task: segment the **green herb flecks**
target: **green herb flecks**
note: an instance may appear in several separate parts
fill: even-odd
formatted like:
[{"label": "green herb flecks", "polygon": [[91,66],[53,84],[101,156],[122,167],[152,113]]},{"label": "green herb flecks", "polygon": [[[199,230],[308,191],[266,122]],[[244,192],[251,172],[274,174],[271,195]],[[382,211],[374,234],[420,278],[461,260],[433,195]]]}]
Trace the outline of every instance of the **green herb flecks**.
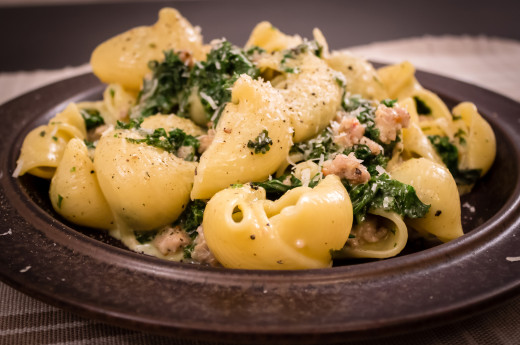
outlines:
[{"label": "green herb flecks", "polygon": [[467,133],[462,129],[459,129],[454,135],[454,137],[459,139],[459,144],[464,145],[466,145],[466,141],[465,137]]},{"label": "green herb flecks", "polygon": [[382,100],[381,103],[382,104],[390,108],[391,108],[397,103],[397,99],[384,99],[386,100]]},{"label": "green herb flecks", "polygon": [[80,109],[80,113],[84,120],[86,127],[87,130],[93,129],[105,124],[105,122],[99,111],[96,109]]},{"label": "green herb flecks", "polygon": [[254,140],[249,140],[247,144],[247,147],[254,151],[255,154],[264,154],[271,149],[270,148],[270,147],[273,143],[272,139],[268,136],[268,131],[264,129]]},{"label": "green herb flecks", "polygon": [[462,185],[470,185],[476,182],[480,177],[481,173],[481,169],[475,169],[459,170],[458,165],[458,148],[450,142],[448,137],[444,137],[437,135],[430,135],[428,138],[440,156],[442,160],[453,176],[457,184]]},{"label": "green herb flecks", "polygon": [[421,99],[417,96],[414,96],[413,99],[414,99],[416,108],[419,115],[431,115],[432,113],[432,111],[430,107]]},{"label": "green herb flecks", "polygon": [[[187,134],[181,129],[176,128],[168,132],[163,128],[158,128],[151,134],[146,135],[146,138],[142,139],[126,138],[127,141],[133,143],[144,143],[164,150],[175,155],[180,156],[187,161],[198,161],[198,149],[200,145],[200,141],[192,135]],[[184,151],[181,155],[179,150],[184,147]]]},{"label": "green herb flecks", "polygon": [[63,199],[64,199],[62,195],[58,194],[57,206],[60,210],[61,209],[63,201]]},{"label": "green herb flecks", "polygon": [[354,216],[358,224],[364,221],[367,213],[370,209],[381,208],[387,211],[391,211],[408,218],[420,218],[425,216],[431,206],[423,203],[417,196],[414,187],[389,178],[388,174],[383,174],[371,178],[366,184],[351,185],[348,181],[342,180],[350,196],[352,202]]}]

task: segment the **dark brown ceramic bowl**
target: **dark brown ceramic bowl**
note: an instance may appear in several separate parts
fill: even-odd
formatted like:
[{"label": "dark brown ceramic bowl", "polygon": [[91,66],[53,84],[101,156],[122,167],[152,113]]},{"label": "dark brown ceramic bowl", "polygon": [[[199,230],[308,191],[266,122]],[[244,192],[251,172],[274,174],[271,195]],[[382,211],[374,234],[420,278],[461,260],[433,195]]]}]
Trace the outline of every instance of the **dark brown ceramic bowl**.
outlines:
[{"label": "dark brown ceramic bowl", "polygon": [[495,130],[498,150],[495,165],[464,201],[475,207],[475,212],[463,206],[464,236],[451,242],[391,259],[317,270],[281,272],[218,269],[164,261],[125,250],[118,243],[87,229],[80,229],[61,220],[51,209],[47,194],[48,185],[41,180],[27,176],[17,179],[11,177],[24,136],[34,127],[45,122],[69,102],[100,98],[103,86],[90,74],[66,80],[29,93],[0,107],[1,128],[0,193],[0,279],[25,293],[82,315],[125,327],[189,338],[265,342],[297,340],[300,344],[350,340],[403,332],[455,320],[475,313],[520,293],[520,263],[506,259],[520,256],[520,104],[492,92],[467,84],[428,73],[418,72],[417,77],[424,86],[438,93],[450,106],[465,100],[473,101]]}]

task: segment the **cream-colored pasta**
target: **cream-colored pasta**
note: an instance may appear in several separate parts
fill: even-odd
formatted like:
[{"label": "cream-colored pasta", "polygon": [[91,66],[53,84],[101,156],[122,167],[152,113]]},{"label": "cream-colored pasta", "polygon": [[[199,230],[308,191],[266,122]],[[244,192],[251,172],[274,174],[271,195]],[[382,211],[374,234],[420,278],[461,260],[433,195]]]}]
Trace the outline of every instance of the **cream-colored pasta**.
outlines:
[{"label": "cream-colored pasta", "polygon": [[189,116],[193,122],[200,126],[207,126],[209,121],[206,112],[199,96],[199,90],[196,86],[192,89],[188,98],[189,108]]},{"label": "cream-colored pasta", "polygon": [[424,158],[411,159],[394,168],[390,173],[393,178],[399,181],[410,185],[414,187],[418,197],[423,203],[431,205],[429,211],[424,218],[408,219],[405,222],[421,233],[427,233],[432,234],[443,241],[448,241],[459,237],[463,235],[461,219],[460,199],[456,184],[451,174],[445,167]]},{"label": "cream-colored pasta", "polygon": [[49,194],[51,202],[55,211],[71,222],[79,225],[102,229],[110,229],[115,226],[113,216],[108,204],[102,193],[97,181],[97,177],[92,160],[91,160],[86,146],[82,140],[73,137],[68,143],[66,147],[61,161],[51,181]]},{"label": "cream-colored pasta", "polygon": [[209,247],[221,264],[230,268],[261,269],[299,269],[329,267],[332,261],[330,251],[340,249],[348,238],[352,222],[352,207],[349,196],[338,177],[331,175],[324,179],[313,189],[306,187],[299,187],[289,191],[277,201],[265,200],[265,192],[263,188],[253,189],[248,185],[238,188],[228,188],[216,194],[209,202],[206,208],[203,224],[205,238]]},{"label": "cream-colored pasta", "polygon": [[464,147],[464,152],[461,156],[459,165],[460,169],[481,169],[481,176],[485,174],[490,168],[495,158],[496,152],[496,141],[494,133],[488,122],[479,114],[475,105],[469,102],[465,102],[458,105],[453,109],[453,114],[457,117],[459,115],[466,126],[467,130],[464,143],[459,145]]},{"label": "cream-colored pasta", "polygon": [[122,85],[125,89],[139,90],[145,75],[149,73],[148,62],[152,60],[163,60],[163,52],[168,50],[187,51],[197,60],[204,60],[207,49],[202,43],[202,38],[198,29],[192,26],[177,10],[170,8],[164,8],[159,13],[159,19],[154,25],[147,27],[137,27],[114,37],[99,45],[94,51],[90,61],[94,74],[105,83],[114,83]]},{"label": "cream-colored pasta", "polygon": [[420,127],[419,119],[414,102],[413,98],[407,98],[399,102],[399,105],[405,108],[410,115],[410,125],[402,130],[403,155],[408,158],[415,158],[422,157],[443,165],[442,161],[425,134]]},{"label": "cream-colored pasta", "polygon": [[199,127],[189,119],[180,117],[175,115],[166,115],[159,114],[145,118],[141,125],[142,128],[148,129],[152,129],[163,128],[167,131],[170,131],[176,128],[181,129],[187,134],[194,136],[199,136],[205,133],[203,129]]},{"label": "cream-colored pasta", "polygon": [[401,216],[393,212],[388,212],[382,209],[372,209],[367,217],[373,217],[364,223],[358,225],[353,228],[351,233],[352,237],[347,243],[345,247],[334,253],[334,258],[376,258],[381,259],[395,256],[403,250],[407,242],[408,236],[408,230]]},{"label": "cream-colored pasta", "polygon": [[108,85],[103,94],[103,102],[107,110],[107,114],[104,116],[105,123],[115,125],[117,121],[122,121],[127,120],[130,113],[131,108],[135,105],[136,101],[136,93],[125,90],[121,85],[117,84]]},{"label": "cream-colored pasta", "polygon": [[141,138],[135,130],[114,130],[105,133],[99,142],[95,152],[94,163],[100,187],[110,206],[115,216],[119,218],[128,226],[135,230],[153,230],[173,222],[187,205],[197,163],[185,161],[165,151],[146,144],[129,142],[126,138]]},{"label": "cream-colored pasta", "polygon": [[264,60],[259,61],[260,69],[277,69],[281,74],[271,80],[271,84],[281,92],[288,107],[294,132],[294,143],[300,142],[311,138],[324,129],[336,115],[341,104],[343,92],[340,82],[343,78],[341,74],[328,67],[326,63],[308,50],[284,61],[282,53],[269,56]]},{"label": "cream-colored pasta", "polygon": [[253,30],[245,46],[247,48],[255,47],[260,47],[264,49],[268,52],[284,50],[296,46],[302,42],[301,36],[290,36],[283,33],[276,28],[271,23],[264,21],[257,24]]},{"label": "cream-colored pasta", "polygon": [[402,99],[408,97],[416,90],[421,88],[415,77],[415,67],[410,62],[406,61],[399,64],[389,65],[378,69],[377,72],[380,80],[383,84],[389,97],[393,99]]},{"label": "cream-colored pasta", "polygon": [[311,161],[304,161],[295,165],[293,169],[293,175],[301,181],[303,186],[308,186],[312,179],[317,176],[321,176],[321,169],[319,165]]},{"label": "cream-colored pasta", "polygon": [[51,119],[47,125],[38,127],[32,130],[25,138],[21,150],[20,156],[17,162],[17,167],[13,175],[20,176],[29,173],[36,176],[48,179],[52,178],[61,159],[66,146],[69,140],[73,138],[85,139],[86,135],[86,129],[84,121],[75,103],[70,103],[64,110]]},{"label": "cream-colored pasta", "polygon": [[[278,168],[286,158],[292,143],[292,134],[290,128],[290,121],[286,114],[287,108],[280,94],[267,83],[252,80],[249,76],[242,75],[233,86],[231,102],[227,104],[219,121],[213,142],[201,157],[191,194],[192,199],[204,199],[209,198],[217,192],[231,184],[265,180]],[[267,135],[272,141],[270,149],[264,153],[255,153],[254,149],[248,147],[249,141],[254,141],[263,131],[267,131]]]},{"label": "cream-colored pasta", "polygon": [[345,50],[340,52],[334,52],[328,57],[326,59],[327,64],[333,69],[342,73],[346,80],[346,91],[353,95],[359,95],[364,98],[376,100],[382,100],[388,98],[387,93],[376,71],[370,63],[361,57],[355,56]]}]

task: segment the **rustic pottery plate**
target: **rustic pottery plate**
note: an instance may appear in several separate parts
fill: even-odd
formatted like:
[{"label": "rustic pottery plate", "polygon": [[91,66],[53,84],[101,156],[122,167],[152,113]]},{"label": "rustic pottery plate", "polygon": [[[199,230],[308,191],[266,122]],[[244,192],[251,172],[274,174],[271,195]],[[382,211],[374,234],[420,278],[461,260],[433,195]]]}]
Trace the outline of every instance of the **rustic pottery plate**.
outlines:
[{"label": "rustic pottery plate", "polygon": [[15,180],[12,175],[24,136],[33,128],[46,122],[69,102],[100,98],[103,87],[92,74],[88,74],[62,81],[24,95],[0,107],[0,221],[0,280],[32,296],[88,317],[125,327],[189,338],[253,341],[259,343],[295,340],[302,344],[381,336],[436,325],[474,314],[520,293],[520,263],[514,260],[520,253],[520,104],[495,93],[451,79],[418,71],[417,76],[421,84],[439,94],[450,107],[461,101],[469,100],[475,103],[494,129],[497,139],[497,159],[491,170],[462,201],[464,236],[451,242],[419,251],[415,248],[396,258],[316,270],[281,272],[219,269],[165,261],[131,252],[102,233],[77,227],[63,221],[53,211],[48,200],[48,182],[27,175]]}]

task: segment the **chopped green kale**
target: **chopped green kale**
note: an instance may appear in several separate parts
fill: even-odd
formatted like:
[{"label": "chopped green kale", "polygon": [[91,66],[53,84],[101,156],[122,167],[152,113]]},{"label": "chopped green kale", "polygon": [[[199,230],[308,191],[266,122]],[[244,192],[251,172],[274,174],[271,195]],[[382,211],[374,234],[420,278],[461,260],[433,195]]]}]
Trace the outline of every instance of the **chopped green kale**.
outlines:
[{"label": "chopped green kale", "polygon": [[272,139],[268,136],[268,131],[264,129],[255,139],[253,142],[253,140],[249,140],[247,144],[247,147],[254,151],[255,154],[264,154],[271,149],[270,148],[270,147],[273,143]]},{"label": "chopped green kale", "polygon": [[86,127],[87,130],[93,129],[105,124],[104,120],[99,111],[95,109],[80,109],[80,113],[84,120]]},{"label": "chopped green kale", "polygon": [[180,226],[193,240],[197,235],[196,229],[202,224],[204,212],[206,205],[205,201],[199,200],[194,200],[188,204],[186,208],[173,225],[176,226]]},{"label": "chopped green kale", "polygon": [[457,184],[462,185],[470,185],[476,182],[480,177],[481,173],[481,169],[472,169],[460,170],[458,167],[458,150],[456,146],[451,143],[448,137],[444,137],[437,135],[428,136],[428,138],[434,147],[444,163],[454,178]]},{"label": "chopped green kale", "polygon": [[431,109],[423,100],[416,96],[413,97],[416,107],[418,115],[430,115],[432,114],[432,110]]},{"label": "chopped green kale", "polygon": [[189,76],[189,88],[192,90],[196,89],[208,118],[216,124],[225,104],[231,100],[231,87],[241,74],[246,74],[255,79],[259,77],[260,72],[251,59],[252,55],[260,49],[251,49],[246,52],[239,48],[224,40],[219,43],[208,53],[206,61],[196,63]]},{"label": "chopped green kale", "polygon": [[[303,185],[301,180],[294,176],[295,175],[289,174],[291,175],[285,175],[275,178],[261,182],[253,182],[252,185],[256,187],[261,187],[265,189],[267,198],[271,200],[275,200],[279,198],[289,190]],[[316,174],[310,181],[308,185],[309,187],[313,188],[319,183],[320,179],[320,175]]]},{"label": "chopped green kale", "polygon": [[295,144],[291,149],[290,154],[294,154],[299,153],[303,155],[302,160],[328,160],[338,154],[343,154],[347,155],[353,152],[357,159],[363,160],[363,164],[372,176],[380,175],[376,168],[379,166],[385,168],[392,154],[393,148],[398,141],[385,145],[379,141],[379,131],[375,126],[374,117],[375,119],[375,108],[367,101],[356,98],[352,98],[347,101],[347,108],[350,113],[356,111],[358,121],[366,126],[365,131],[365,136],[379,144],[383,147],[383,153],[376,155],[372,153],[368,146],[361,144],[357,144],[351,147],[343,147],[335,143],[333,131],[330,126],[326,128],[315,137],[307,141]]},{"label": "chopped green kale", "polygon": [[137,105],[132,109],[131,118],[136,119],[153,115],[158,113],[167,114],[174,113],[179,116],[187,117],[189,113],[189,100],[191,92],[197,92],[209,121],[211,120],[216,124],[225,104],[231,100],[231,87],[241,74],[247,74],[256,79],[260,74],[259,70],[252,61],[252,57],[255,53],[263,51],[259,48],[251,48],[245,52],[227,41],[222,41],[209,52],[205,61],[198,62],[191,66],[182,59],[179,54],[171,50],[164,52],[165,59],[161,62],[151,61],[148,65],[152,72],[152,78],[144,79],[142,90],[138,96]]},{"label": "chopped green kale", "polygon": [[126,138],[127,141],[133,143],[144,143],[164,150],[177,155],[178,151],[181,147],[187,147],[191,148],[190,153],[182,158],[187,161],[196,161],[198,158],[198,149],[200,145],[200,141],[192,135],[187,134],[181,129],[176,128],[168,132],[163,128],[158,128],[151,134],[147,134],[145,139]]},{"label": "chopped green kale", "polygon": [[326,128],[314,138],[297,144],[293,145],[290,152],[291,154],[298,153],[303,154],[303,160],[317,160],[323,157],[323,160],[327,160],[329,156],[341,150],[339,146],[334,143],[332,130],[330,126]]},{"label": "chopped green kale", "polygon": [[184,259],[190,259],[192,258],[192,254],[195,247],[195,243],[193,240],[192,242],[183,248],[183,255]]},{"label": "chopped green kale", "polygon": [[425,216],[431,206],[423,203],[417,196],[414,187],[389,178],[388,174],[382,174],[378,176],[372,176],[370,180],[364,184],[353,185],[345,180],[341,180],[349,193],[353,207],[354,217],[358,224],[362,222],[366,219],[366,214],[370,209],[381,208],[387,211],[391,211],[408,218],[420,218]]},{"label": "chopped green kale", "polygon": [[158,113],[165,114],[175,113],[182,116],[181,105],[186,102],[187,96],[184,91],[188,83],[190,72],[190,68],[179,56],[179,54],[170,50],[164,52],[165,59],[161,62],[155,61],[150,61],[148,65],[152,73],[151,79],[144,79],[142,89],[138,97],[137,106],[132,110],[131,117],[136,120],[141,117],[147,117]]}]

